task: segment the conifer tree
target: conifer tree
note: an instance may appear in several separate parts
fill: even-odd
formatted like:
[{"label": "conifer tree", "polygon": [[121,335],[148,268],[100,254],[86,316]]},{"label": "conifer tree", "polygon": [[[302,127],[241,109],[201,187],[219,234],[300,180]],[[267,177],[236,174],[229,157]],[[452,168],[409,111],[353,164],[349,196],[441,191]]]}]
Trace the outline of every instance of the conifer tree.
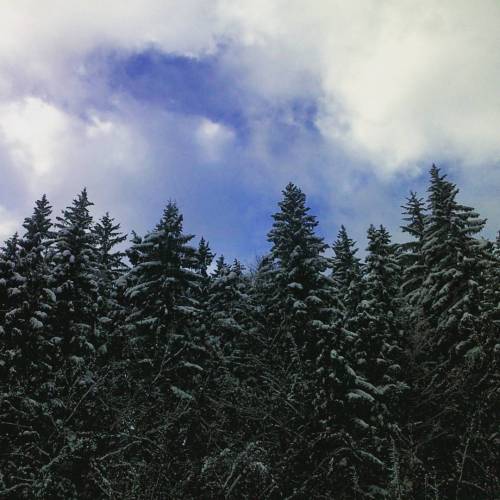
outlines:
[{"label": "conifer tree", "polygon": [[53,279],[56,286],[57,303],[53,317],[53,328],[58,334],[61,339],[63,353],[66,359],[72,359],[74,363],[78,364],[82,358],[94,356],[99,345],[98,332],[96,328],[98,287],[97,278],[97,257],[95,236],[93,230],[93,220],[89,210],[93,203],[89,201],[86,189],[83,190],[64,211],[57,218],[55,240],[56,253],[54,257],[55,265],[53,272]]},{"label": "conifer tree", "polygon": [[398,313],[398,302],[399,268],[394,250],[388,231],[382,225],[377,230],[372,224],[368,231],[368,242],[363,300],[359,306],[356,320],[358,337],[355,346],[358,370],[373,384],[380,387],[390,384],[397,379],[402,369],[401,364],[402,343]]},{"label": "conifer tree", "polygon": [[13,332],[9,335],[6,331],[6,327],[9,322],[11,317],[15,316],[20,302],[20,291],[19,287],[23,281],[23,277],[18,273],[20,248],[18,232],[6,241],[0,252],[0,333],[3,338],[3,346],[5,351],[16,343],[15,338],[17,335]]},{"label": "conifer tree", "polygon": [[52,223],[50,219],[52,209],[45,195],[36,203],[32,216],[25,219],[23,225],[25,233],[19,241],[19,250],[16,267],[16,272],[18,284],[17,295],[19,308],[12,308],[8,323],[4,326],[12,332],[19,332],[18,338],[19,360],[21,364],[16,372],[17,377],[29,375],[33,382],[36,378],[37,371],[45,372],[50,364],[52,347],[47,336],[46,330],[48,321],[55,299],[50,280],[50,263],[51,259],[50,246],[51,231]]},{"label": "conifer tree", "polygon": [[214,340],[225,355],[225,361],[229,363],[231,358],[241,356],[238,352],[246,345],[245,332],[248,326],[247,304],[248,300],[247,285],[242,264],[236,258],[232,265],[227,265],[222,254],[217,261],[215,270],[213,274],[210,286],[207,306],[208,310],[208,319],[210,327],[210,333]]},{"label": "conifer tree", "polygon": [[211,250],[209,243],[202,237],[199,242],[197,255],[198,263],[199,270],[203,278],[208,278],[208,269],[212,262],[215,255]]},{"label": "conifer tree", "polygon": [[412,191],[403,207],[403,230],[411,240],[396,246],[384,226],[369,227],[367,256],[362,264],[347,230],[342,225],[329,260],[302,191],[292,183],[286,186],[268,238],[272,248],[249,273],[237,258],[230,264],[221,256],[211,272],[213,253],[203,237],[195,249],[175,203],[168,203],[159,224],[142,238],[132,231],[132,248],[120,252],[125,237],[108,213],[94,225],[86,189],[80,193],[52,226],[50,205],[45,195],[37,201],[33,213],[24,220],[21,236],[14,234],[0,250],[0,498],[92,499],[97,498],[314,498],[363,499],[446,498],[479,500],[495,498],[500,490],[498,424],[500,369],[500,234],[496,242],[477,237],[484,223],[472,208],[458,204],[458,188],[433,166],[427,205]]},{"label": "conifer tree", "polygon": [[[194,237],[183,233],[183,218],[174,202],[169,202],[165,209],[160,223],[138,243],[134,245],[132,251],[136,253],[137,262],[130,272],[134,285],[125,292],[134,307],[127,320],[132,337],[130,341],[132,352],[138,364],[152,371],[163,356],[172,355],[179,349],[185,350],[190,343],[199,341],[191,338],[193,333],[190,328],[199,311],[194,291],[198,289],[201,275],[196,269],[198,265],[196,250],[188,244]],[[173,393],[182,394],[180,387],[172,386]]]},{"label": "conifer tree", "polygon": [[274,223],[267,240],[272,244],[271,257],[276,265],[274,305],[278,310],[282,335],[286,334],[301,363],[308,366],[312,371],[317,352],[317,346],[324,336],[331,336],[331,323],[338,310],[333,308],[332,286],[331,279],[324,275],[328,262],[323,253],[327,247],[322,238],[314,234],[318,223],[315,217],[309,214],[309,209],[305,203],[305,194],[296,186],[289,182],[283,192],[283,199],[279,203],[280,211],[273,215]]},{"label": "conifer tree", "polygon": [[403,298],[408,305],[408,317],[415,321],[419,321],[416,315],[418,299],[421,286],[425,276],[425,268],[422,249],[425,225],[425,208],[423,199],[418,197],[416,193],[410,191],[410,196],[406,199],[406,204],[402,206],[403,210],[403,219],[406,223],[400,228],[413,239],[400,245],[402,251],[400,259],[403,275],[401,289]]},{"label": "conifer tree", "polygon": [[346,229],[342,224],[337,239],[332,246],[334,254],[332,261],[332,274],[334,287],[344,307],[344,313],[346,317],[350,318],[354,315],[356,308],[361,300],[361,290],[362,268],[360,260],[356,255],[359,250],[355,247],[355,243],[348,235]]},{"label": "conifer tree", "polygon": [[429,188],[428,209],[423,235],[422,251],[427,274],[420,290],[420,304],[434,334],[432,343],[444,356],[451,346],[460,340],[457,332],[462,322],[467,320],[468,315],[477,316],[480,312],[481,277],[483,273],[484,261],[480,243],[473,237],[481,231],[485,223],[472,208],[457,203],[456,198],[459,191],[455,185],[446,179],[446,175],[442,175],[434,164],[430,171],[431,179]]},{"label": "conifer tree", "polygon": [[129,370],[134,380],[132,399],[133,405],[127,418],[135,430],[134,434],[140,436],[155,428],[155,438],[160,444],[161,453],[155,448],[145,449],[144,453],[154,453],[157,460],[141,473],[141,481],[147,484],[149,474],[165,474],[168,468],[168,478],[162,491],[166,495],[183,488],[196,490],[195,471],[206,443],[200,430],[207,362],[209,354],[206,342],[197,322],[200,312],[198,300],[201,278],[197,250],[189,244],[194,236],[183,233],[183,217],[175,203],[169,202],[164,210],[162,218],[155,228],[133,247],[132,252],[136,263],[130,272],[131,285],[126,292],[132,311],[126,319],[125,330],[128,336]]},{"label": "conifer tree", "polygon": [[355,246],[355,242],[349,237],[344,226],[342,225],[337,239],[332,246],[334,255],[331,261],[333,285],[333,292],[339,299],[342,305],[342,318],[343,334],[341,338],[345,345],[341,347],[339,343],[336,348],[341,350],[345,356],[352,360],[352,346],[355,337],[356,321],[356,314],[362,300],[363,284],[363,268],[360,260],[356,255],[358,250]]}]

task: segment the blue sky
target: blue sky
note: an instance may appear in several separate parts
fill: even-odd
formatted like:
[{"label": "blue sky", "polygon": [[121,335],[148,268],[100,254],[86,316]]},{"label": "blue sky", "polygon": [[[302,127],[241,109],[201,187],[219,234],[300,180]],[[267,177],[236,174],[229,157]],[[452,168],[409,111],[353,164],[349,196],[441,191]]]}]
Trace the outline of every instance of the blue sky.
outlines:
[{"label": "blue sky", "polygon": [[345,224],[362,249],[365,245],[364,234],[370,223],[384,223],[399,238],[400,206],[410,188],[425,194],[427,171],[433,161],[444,168],[461,189],[461,201],[474,206],[489,220],[485,235],[492,237],[500,226],[498,195],[500,184],[500,45],[500,5],[496,0],[431,2],[357,0],[353,2],[251,1],[143,0],[96,2],[26,1],[0,5],[0,237],[7,237],[30,211],[34,201],[45,191],[58,212],[83,186],[87,186],[98,216],[108,209],[126,229],[143,233],[156,224],[168,199],[176,200],[185,216],[185,230],[210,240],[215,251],[250,262],[267,249],[266,236],[283,187],[290,180],[301,186],[328,242],[334,239],[340,224]]}]

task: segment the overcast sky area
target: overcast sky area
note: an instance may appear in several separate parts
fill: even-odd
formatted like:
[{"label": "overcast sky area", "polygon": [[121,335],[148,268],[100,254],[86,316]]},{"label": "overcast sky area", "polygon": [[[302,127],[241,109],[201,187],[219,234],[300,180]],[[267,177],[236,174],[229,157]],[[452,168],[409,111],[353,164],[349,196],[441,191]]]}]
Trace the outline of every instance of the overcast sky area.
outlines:
[{"label": "overcast sky area", "polygon": [[410,188],[425,195],[428,169],[434,161],[461,187],[460,202],[476,207],[488,221],[485,237],[493,237],[500,225],[500,1],[496,0],[360,0],[348,1],[210,0],[0,1],[0,239],[9,236],[31,212],[34,201],[46,192],[57,213],[86,185],[97,216],[109,210],[126,231],[145,232],[156,224],[168,199],[176,200],[184,214],[185,230],[208,239],[216,252],[249,261],[267,249],[266,237],[284,185],[290,180],[304,189],[313,213],[319,217],[321,234],[331,243],[342,223],[364,248],[367,225],[384,223],[399,239],[400,207]]}]

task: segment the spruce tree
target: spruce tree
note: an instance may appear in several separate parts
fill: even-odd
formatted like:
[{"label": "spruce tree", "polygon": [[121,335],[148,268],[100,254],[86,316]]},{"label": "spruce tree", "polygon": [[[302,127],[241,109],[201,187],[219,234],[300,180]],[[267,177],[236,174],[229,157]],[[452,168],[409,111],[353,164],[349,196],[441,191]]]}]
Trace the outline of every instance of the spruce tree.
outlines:
[{"label": "spruce tree", "polygon": [[54,257],[55,265],[53,272],[53,279],[56,287],[57,303],[53,317],[53,330],[59,334],[65,359],[70,360],[77,365],[87,357],[93,357],[102,339],[98,338],[97,322],[98,272],[97,256],[95,235],[93,231],[93,219],[89,210],[93,203],[89,201],[86,188],[81,193],[74,199],[72,205],[68,206],[56,220],[56,232],[54,241],[56,252]]},{"label": "spruce tree", "polygon": [[183,217],[175,203],[169,202],[158,225],[131,249],[136,263],[130,272],[131,285],[126,292],[132,310],[126,320],[125,331],[128,336],[129,372],[134,380],[131,408],[127,418],[133,428],[135,436],[147,435],[152,430],[160,448],[145,449],[144,454],[153,453],[157,460],[141,473],[143,485],[147,484],[149,474],[169,474],[162,490],[164,495],[170,494],[179,495],[181,490],[196,489],[195,470],[205,445],[200,427],[206,378],[206,367],[209,350],[197,321],[200,312],[198,299],[201,280],[197,250],[189,244],[194,236],[183,233]]},{"label": "spruce tree", "polygon": [[341,350],[343,354],[353,361],[353,356],[352,349],[354,340],[356,336],[355,332],[356,328],[356,315],[362,299],[363,285],[363,267],[360,260],[356,255],[358,250],[355,246],[355,242],[349,237],[344,226],[342,225],[337,238],[332,247],[334,255],[331,261],[333,285],[333,292],[339,299],[342,305],[342,320],[343,334],[341,338],[344,345],[341,347],[339,343],[336,347]]},{"label": "spruce tree", "polygon": [[355,255],[358,251],[353,240],[348,235],[345,227],[342,225],[337,238],[332,247],[334,255],[331,261],[333,282],[335,290],[344,307],[344,314],[346,318],[352,318],[361,299],[361,291],[362,269],[360,259]]},{"label": "spruce tree", "polygon": [[[199,312],[198,303],[195,296],[200,284],[201,274],[196,270],[198,263],[196,251],[189,243],[194,237],[183,233],[183,218],[174,202],[169,202],[164,211],[162,219],[153,231],[149,233],[138,243],[134,245],[132,250],[137,256],[137,262],[130,272],[134,285],[126,290],[126,294],[132,304],[132,311],[126,320],[131,334],[130,345],[132,353],[138,366],[143,366],[146,372],[152,372],[163,356],[175,354],[179,349],[183,351],[194,342],[200,344],[199,339],[191,338],[193,334],[190,328]],[[182,395],[184,390],[172,384],[171,390],[175,394]],[[188,390],[190,383],[183,387]]]},{"label": "spruce tree", "polygon": [[381,225],[377,230],[372,224],[368,231],[368,242],[363,299],[359,306],[356,320],[358,337],[355,344],[356,355],[358,370],[372,383],[381,388],[397,379],[402,369],[401,365],[402,341],[398,313],[398,289],[400,272],[394,248],[388,231]]},{"label": "spruce tree", "polygon": [[123,296],[125,285],[123,278],[127,268],[123,262],[124,252],[115,248],[126,240],[127,236],[121,233],[119,224],[106,213],[95,225],[93,229],[96,248],[96,263],[98,294],[98,309],[97,313],[100,333],[104,342],[100,348],[102,354],[118,356],[119,352],[109,353],[110,349],[115,352],[117,347],[113,341],[117,332],[116,323],[125,316]]},{"label": "spruce tree", "polygon": [[242,349],[247,347],[246,331],[248,327],[248,314],[247,310],[248,294],[248,284],[244,274],[244,268],[238,260],[234,261],[232,265],[227,265],[222,255],[216,262],[216,268],[212,276],[207,303],[209,331],[212,338],[220,350],[225,362],[231,364],[231,360],[242,359]]},{"label": "spruce tree", "polygon": [[331,323],[339,309],[333,307],[332,286],[331,279],[324,275],[328,262],[323,253],[327,247],[322,238],[314,234],[318,223],[315,217],[309,214],[304,193],[290,182],[283,191],[283,199],[279,203],[280,211],[273,215],[274,223],[267,240],[272,244],[271,257],[276,266],[274,302],[279,314],[281,335],[288,338],[289,346],[298,356],[299,363],[308,366],[308,371],[313,370],[314,362],[318,352],[318,344],[323,338],[331,336]]},{"label": "spruce tree", "polygon": [[480,313],[480,283],[482,272],[482,254],[480,246],[474,236],[481,231],[485,223],[472,208],[460,204],[455,200],[459,190],[455,185],[446,179],[446,175],[442,175],[437,167],[433,166],[430,172],[431,178],[428,201],[428,213],[424,227],[422,252],[427,273],[420,292],[420,304],[432,330],[436,332],[435,343],[444,354],[458,339],[456,333],[450,336],[451,332],[456,331],[469,313],[474,316]]},{"label": "spruce tree", "polygon": [[[488,408],[485,413],[490,414],[495,405],[488,388],[475,383],[482,378],[474,371],[489,355],[494,330],[485,317],[485,285],[489,260],[485,245],[475,237],[481,230],[486,222],[471,208],[457,202],[458,188],[433,164],[430,173],[427,207],[422,238],[422,254],[425,271],[424,279],[418,291],[417,314],[424,320],[412,331],[417,347],[415,368],[412,374],[418,398],[413,418],[419,422],[417,439],[421,439],[420,452],[425,458],[424,474],[430,475],[430,469],[434,468],[439,479],[435,487],[443,496],[458,495],[463,475],[468,473],[466,468],[457,466],[458,455],[463,445],[459,439],[468,432],[465,422],[484,421],[481,408]],[[473,489],[464,488],[460,494],[476,495]]]},{"label": "spruce tree", "polygon": [[400,245],[401,251],[400,261],[402,269],[402,279],[401,292],[405,302],[407,304],[408,318],[414,321],[420,321],[416,314],[418,310],[417,306],[420,290],[426,273],[422,250],[425,225],[425,208],[423,199],[418,197],[416,193],[410,191],[410,196],[406,199],[406,204],[402,206],[403,210],[403,219],[405,223],[401,228],[403,232],[408,234],[411,238],[411,240]]}]

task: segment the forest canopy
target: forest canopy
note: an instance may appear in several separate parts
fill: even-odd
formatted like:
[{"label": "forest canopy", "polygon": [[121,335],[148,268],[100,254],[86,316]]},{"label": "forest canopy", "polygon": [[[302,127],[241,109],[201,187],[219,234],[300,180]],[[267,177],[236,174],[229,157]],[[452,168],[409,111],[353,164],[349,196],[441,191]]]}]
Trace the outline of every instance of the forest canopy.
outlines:
[{"label": "forest canopy", "polygon": [[398,244],[383,225],[368,227],[366,257],[359,258],[357,244],[342,225],[335,242],[327,242],[317,234],[318,219],[308,209],[305,194],[292,182],[285,187],[267,237],[271,248],[254,269],[216,255],[208,241],[185,232],[182,213],[176,203],[168,202],[157,225],[144,235],[125,235],[110,213],[95,221],[90,212],[92,204],[85,189],[56,218],[45,194],[0,252],[0,498],[83,499],[199,498],[214,499],[493,499],[499,497],[500,416],[500,242],[480,237],[485,221],[473,208],[461,204],[458,187],[433,165],[425,197],[411,192],[402,205],[402,228],[409,240]]}]

